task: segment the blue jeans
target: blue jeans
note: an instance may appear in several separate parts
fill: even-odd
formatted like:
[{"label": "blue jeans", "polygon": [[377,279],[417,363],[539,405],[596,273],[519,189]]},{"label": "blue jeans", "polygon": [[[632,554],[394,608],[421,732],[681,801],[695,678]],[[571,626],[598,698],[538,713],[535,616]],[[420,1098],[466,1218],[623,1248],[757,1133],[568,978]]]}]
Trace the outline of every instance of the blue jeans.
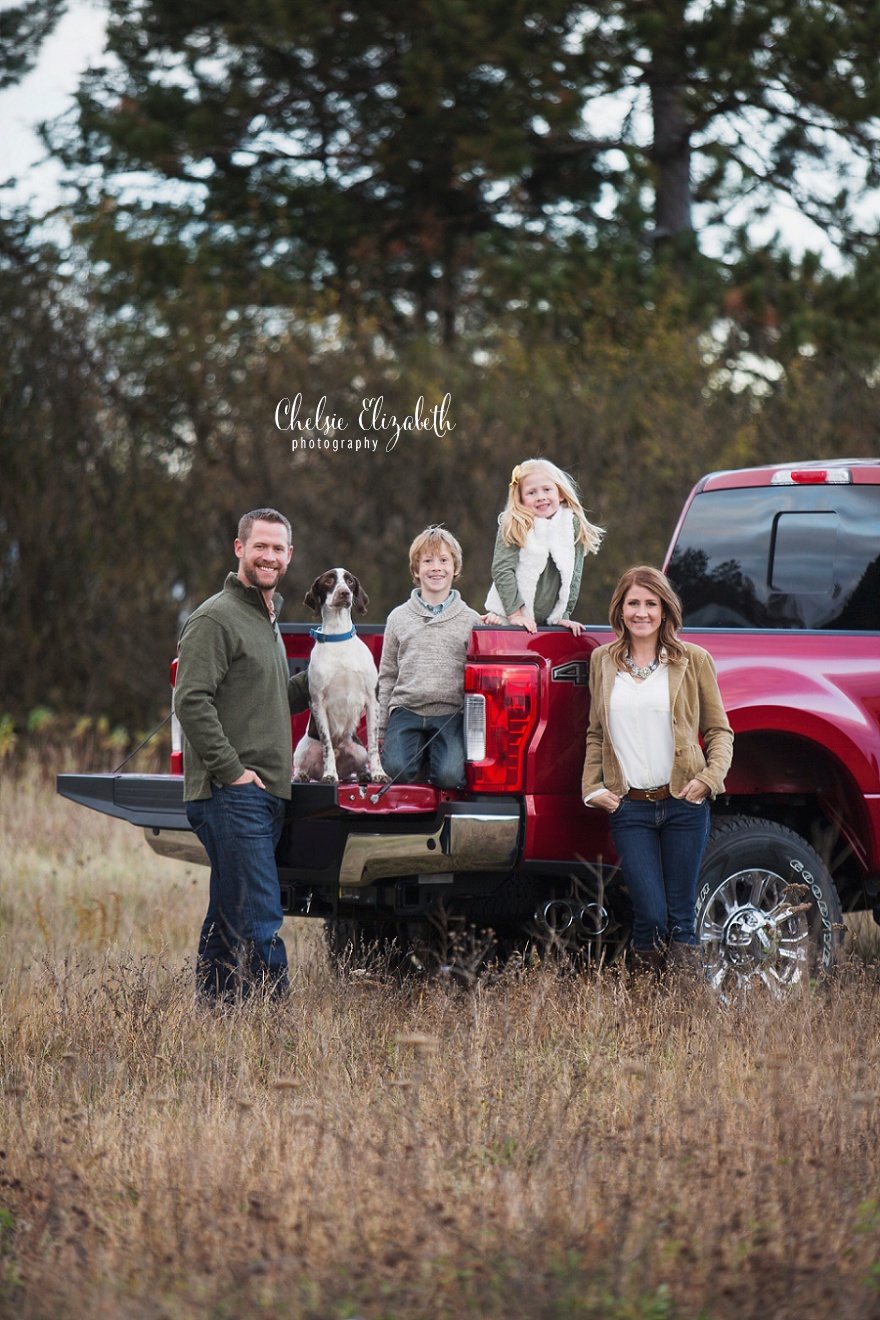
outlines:
[{"label": "blue jeans", "polygon": [[[426,753],[429,759],[429,781],[439,787],[452,789],[465,787],[464,745],[463,736],[463,715],[460,711],[452,715],[422,716],[406,708],[396,707],[391,711],[385,735],[382,756],[383,767],[389,776],[401,783],[413,783],[420,780],[422,762]],[[426,748],[428,739],[437,734]]]},{"label": "blue jeans", "polygon": [[283,918],[275,853],[285,819],[285,801],[252,784],[212,787],[212,798],[185,803],[190,824],[205,847],[211,864],[209,903],[199,942],[197,980],[200,989],[208,999],[229,999],[248,994],[253,988],[264,988],[279,996],[288,992],[288,968],[286,950],[279,933]]},{"label": "blue jeans", "polygon": [[710,828],[710,812],[708,800],[696,805],[675,797],[656,802],[633,801],[625,797],[610,817],[610,826],[623,875],[633,906],[633,947],[644,950],[661,946],[669,940],[692,945],[697,943],[694,928],[697,879]]}]

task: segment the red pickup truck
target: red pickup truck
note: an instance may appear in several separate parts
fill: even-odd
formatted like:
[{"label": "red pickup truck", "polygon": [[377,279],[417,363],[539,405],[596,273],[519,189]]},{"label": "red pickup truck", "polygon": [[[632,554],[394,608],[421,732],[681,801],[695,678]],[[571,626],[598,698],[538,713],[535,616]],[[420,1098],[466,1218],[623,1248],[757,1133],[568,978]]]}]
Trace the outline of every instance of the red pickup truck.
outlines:
[{"label": "red pickup truck", "polygon": [[[834,963],[841,947],[842,911],[880,907],[880,461],[834,461],[711,473],[693,487],[673,536],[665,566],[683,600],[686,636],[711,651],[736,739],[725,795],[713,805],[713,827],[698,886],[698,929],[708,976],[720,991],[758,979],[776,993]],[[533,636],[518,628],[477,627],[471,636],[466,672],[467,790],[447,793],[428,786],[295,785],[277,857],[286,913],[324,920],[334,948],[383,942],[415,958],[453,924],[492,931],[501,950],[543,940],[561,943],[575,952],[612,957],[627,943],[629,911],[604,813],[583,807],[579,790],[589,709],[589,654],[610,637],[610,628],[591,627],[576,639],[564,628],[542,628]],[[207,860],[184,815],[178,752],[169,775],[60,775],[57,790],[67,798],[142,826],[155,851],[188,860]],[[305,666],[312,644],[307,625],[282,626],[291,670]],[[378,662],[383,629],[360,627]],[[295,720],[295,741],[305,717]]]}]

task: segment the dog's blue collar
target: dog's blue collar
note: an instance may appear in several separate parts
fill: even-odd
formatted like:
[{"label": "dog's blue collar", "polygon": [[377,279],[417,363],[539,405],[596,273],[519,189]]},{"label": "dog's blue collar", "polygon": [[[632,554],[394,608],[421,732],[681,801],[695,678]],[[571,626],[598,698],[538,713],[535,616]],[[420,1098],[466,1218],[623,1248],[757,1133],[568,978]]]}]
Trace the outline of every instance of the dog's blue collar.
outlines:
[{"label": "dog's blue collar", "polygon": [[356,629],[353,624],[348,632],[337,634],[324,635],[323,628],[319,627],[310,629],[310,636],[318,642],[342,642],[353,638],[356,634]]}]

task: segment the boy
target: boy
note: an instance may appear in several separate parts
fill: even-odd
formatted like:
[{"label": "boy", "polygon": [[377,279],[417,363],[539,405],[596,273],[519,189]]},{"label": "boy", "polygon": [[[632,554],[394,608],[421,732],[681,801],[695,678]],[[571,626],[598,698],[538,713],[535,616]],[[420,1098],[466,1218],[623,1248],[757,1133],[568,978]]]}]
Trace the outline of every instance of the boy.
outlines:
[{"label": "boy", "polygon": [[429,779],[436,786],[449,789],[465,787],[463,727],[464,673],[468,641],[473,627],[481,622],[481,615],[466,605],[452,585],[462,570],[461,545],[446,528],[430,525],[413,541],[408,555],[415,587],[408,601],[391,611],[386,624],[379,675],[380,738],[384,737],[382,760],[387,774],[401,783],[418,781],[425,751],[429,759]]}]

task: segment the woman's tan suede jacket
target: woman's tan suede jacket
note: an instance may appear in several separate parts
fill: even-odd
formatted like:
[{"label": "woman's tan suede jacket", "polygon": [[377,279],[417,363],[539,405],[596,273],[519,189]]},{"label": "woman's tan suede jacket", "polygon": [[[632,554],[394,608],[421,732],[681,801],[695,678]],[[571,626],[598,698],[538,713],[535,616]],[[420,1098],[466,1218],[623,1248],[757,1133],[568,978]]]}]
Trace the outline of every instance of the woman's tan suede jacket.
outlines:
[{"label": "woman's tan suede jacket", "polygon": [[[732,760],[733,734],[721,700],[714,664],[709,653],[694,644],[681,642],[686,656],[681,662],[669,664],[669,692],[674,738],[674,758],[670,781],[670,792],[677,797],[690,779],[697,778],[708,784],[711,798],[723,790],[725,776]],[[617,672],[606,644],[592,652],[590,671],[591,710],[586,742],[586,756],[582,780],[582,797],[604,788],[622,797],[630,787],[655,787],[651,785],[628,785],[610,740],[609,729],[609,707],[611,692]],[[700,744],[700,734],[703,739],[705,753]]]}]

